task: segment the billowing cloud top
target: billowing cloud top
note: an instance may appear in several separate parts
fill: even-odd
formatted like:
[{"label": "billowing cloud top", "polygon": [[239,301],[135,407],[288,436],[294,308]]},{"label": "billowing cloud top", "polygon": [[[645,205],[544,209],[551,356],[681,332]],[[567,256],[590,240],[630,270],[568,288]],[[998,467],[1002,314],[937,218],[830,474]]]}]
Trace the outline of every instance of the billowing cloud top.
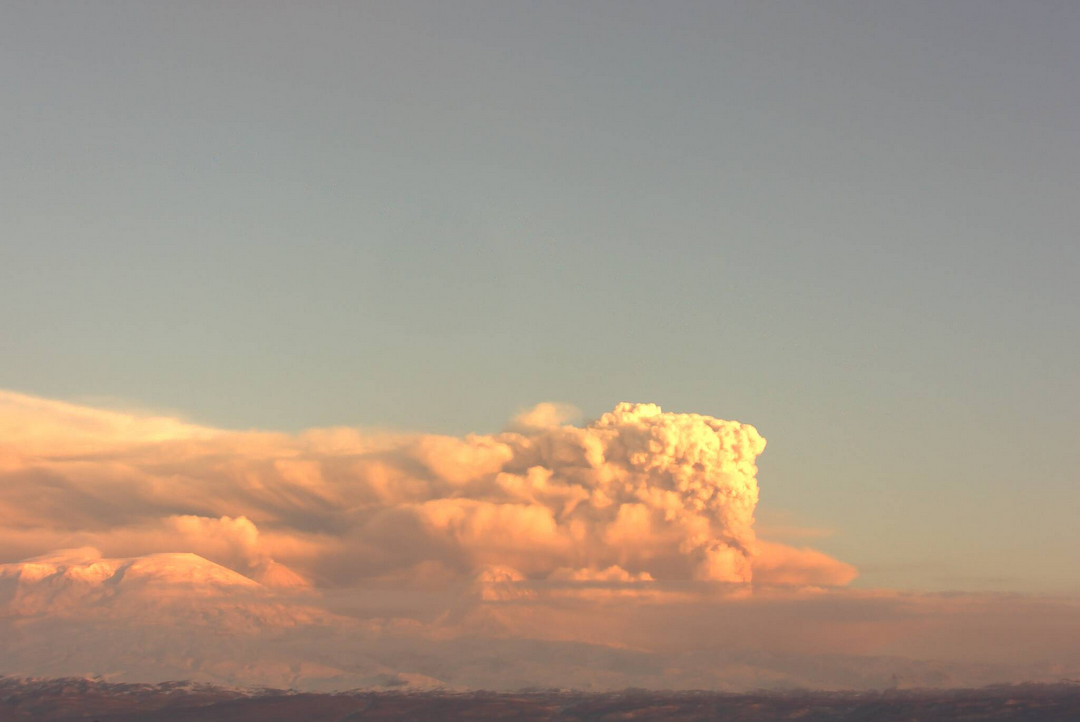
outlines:
[{"label": "billowing cloud top", "polygon": [[818,552],[759,541],[752,530],[758,495],[756,459],[766,442],[752,426],[695,414],[666,413],[656,405],[623,403],[583,427],[568,425],[573,409],[547,403],[519,415],[505,433],[464,436],[365,434],[352,429],[316,429],[298,435],[214,430],[169,418],[105,411],[0,391],[0,561],[12,561],[61,548],[92,547],[113,558],[171,552],[193,552],[262,583],[286,587],[347,585],[367,578],[422,584],[487,579],[494,571],[518,582],[613,580],[629,583],[675,580],[812,585],[847,584],[855,569]]}]

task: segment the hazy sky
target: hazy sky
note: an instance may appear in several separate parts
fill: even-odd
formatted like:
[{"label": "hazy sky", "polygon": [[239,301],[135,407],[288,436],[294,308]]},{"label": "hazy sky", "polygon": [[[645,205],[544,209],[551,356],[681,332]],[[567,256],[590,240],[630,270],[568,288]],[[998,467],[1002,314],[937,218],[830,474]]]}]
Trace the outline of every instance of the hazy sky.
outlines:
[{"label": "hazy sky", "polygon": [[1080,426],[1080,203],[1080,5],[1072,2],[980,2],[208,3],[0,2],[0,387],[51,398],[165,410],[210,426],[291,430],[330,425],[382,426],[454,434],[497,431],[515,412],[544,400],[573,403],[590,419],[626,400],[753,423],[770,442],[761,460],[759,525],[830,530],[808,542],[859,568],[857,585],[928,589],[1080,591],[1080,486],[1074,449]]}]

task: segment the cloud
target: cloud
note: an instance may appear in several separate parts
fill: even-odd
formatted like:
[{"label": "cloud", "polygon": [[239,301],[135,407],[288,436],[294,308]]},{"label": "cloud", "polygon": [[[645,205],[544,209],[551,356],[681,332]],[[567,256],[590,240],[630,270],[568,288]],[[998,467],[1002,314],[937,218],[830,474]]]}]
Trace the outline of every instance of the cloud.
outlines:
[{"label": "cloud", "polygon": [[819,551],[808,548],[796,548],[783,544],[758,540],[755,547],[754,570],[756,579],[767,584],[843,586],[851,582],[857,575],[857,570],[853,566],[834,559]]},{"label": "cloud", "polygon": [[576,413],[564,405],[542,404],[518,416],[509,432],[460,438],[434,435],[369,436],[352,429],[312,430],[299,435],[215,430],[172,419],[93,409],[5,392],[0,395],[0,524],[0,557],[10,560],[61,546],[93,544],[120,556],[162,551],[193,551],[257,578],[272,567],[283,581],[307,578],[329,586],[394,575],[422,564],[437,564],[451,576],[469,577],[491,565],[515,569],[531,581],[619,567],[635,578],[752,583],[757,568],[767,581],[800,584],[842,584],[854,577],[854,570],[819,553],[758,542],[752,526],[758,497],[755,462],[766,442],[752,426],[695,414],[670,414],[651,404],[622,404],[581,428],[564,423]]},{"label": "cloud", "polygon": [[[213,680],[288,683],[292,660],[336,668],[352,686],[390,673],[419,674],[466,685],[511,688],[521,680],[567,687],[585,680],[599,688],[633,685],[725,688],[737,684],[868,685],[900,671],[929,684],[1050,677],[1079,669],[1069,634],[1080,628],[1080,614],[1074,601],[981,595],[939,596],[847,589],[857,570],[817,550],[760,538],[755,526],[758,492],[756,461],[766,442],[752,426],[702,415],[669,413],[652,404],[624,404],[581,426],[549,408],[525,413],[503,433],[458,437],[372,433],[354,429],[314,429],[295,435],[210,429],[167,417],[104,411],[0,392],[0,563],[46,556],[0,569],[0,646],[19,650],[11,659],[39,661],[17,672],[80,673],[132,666],[132,649],[170,659],[170,676],[194,662]],[[237,643],[276,669],[247,665],[218,625],[259,637]],[[948,659],[953,666],[928,668],[885,661],[881,655]],[[91,655],[56,661],[60,640],[75,639]],[[368,650],[364,676],[351,676],[357,648]],[[970,666],[984,658],[1003,667],[990,671]],[[262,639],[297,645],[268,651]],[[192,592],[198,579],[213,581],[209,591]],[[1013,661],[1047,666],[1016,671]],[[171,629],[172,619],[194,626]]]},{"label": "cloud", "polygon": [[545,430],[564,425],[581,418],[581,411],[571,404],[543,402],[516,415],[509,426],[510,430],[526,433]]},{"label": "cloud", "polygon": [[100,453],[107,449],[157,443],[181,439],[208,439],[219,432],[167,417],[127,413],[88,407],[0,390],[0,430],[11,453],[39,456],[69,456],[87,453]]}]

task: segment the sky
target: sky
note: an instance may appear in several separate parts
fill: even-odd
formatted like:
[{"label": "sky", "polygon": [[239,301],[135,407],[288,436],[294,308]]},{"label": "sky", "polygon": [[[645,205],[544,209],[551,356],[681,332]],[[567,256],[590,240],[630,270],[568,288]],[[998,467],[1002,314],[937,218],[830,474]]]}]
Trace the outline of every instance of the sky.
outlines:
[{"label": "sky", "polygon": [[1078,175],[1080,7],[1071,2],[764,3],[87,3],[0,3],[0,387],[20,396],[185,420],[198,428],[288,432],[343,426],[419,435],[493,435],[540,402],[572,403],[584,425],[628,401],[751,424],[770,442],[760,457],[756,533],[777,543],[807,545],[859,571],[851,588],[1046,594],[1080,593],[1077,463],[1071,450],[1078,430],[1080,330]]}]

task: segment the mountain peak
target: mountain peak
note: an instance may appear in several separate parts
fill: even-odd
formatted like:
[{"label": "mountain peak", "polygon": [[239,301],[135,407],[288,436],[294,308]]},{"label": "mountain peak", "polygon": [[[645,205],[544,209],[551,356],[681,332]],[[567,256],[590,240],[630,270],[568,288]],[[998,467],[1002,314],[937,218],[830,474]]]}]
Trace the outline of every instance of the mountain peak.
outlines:
[{"label": "mountain peak", "polygon": [[262,587],[259,583],[232,570],[192,553],[159,553],[123,560],[125,569],[125,579],[144,579],[148,581],[171,584],[229,586],[238,587],[257,588]]},{"label": "mountain peak", "polygon": [[20,562],[0,565],[0,599],[5,600],[22,613],[36,614],[48,611],[72,610],[127,596],[149,597],[174,596],[175,592],[204,597],[244,590],[259,592],[264,590],[262,585],[234,571],[192,553],[163,553],[127,558],[104,558],[96,548],[85,548],[59,550]]}]

